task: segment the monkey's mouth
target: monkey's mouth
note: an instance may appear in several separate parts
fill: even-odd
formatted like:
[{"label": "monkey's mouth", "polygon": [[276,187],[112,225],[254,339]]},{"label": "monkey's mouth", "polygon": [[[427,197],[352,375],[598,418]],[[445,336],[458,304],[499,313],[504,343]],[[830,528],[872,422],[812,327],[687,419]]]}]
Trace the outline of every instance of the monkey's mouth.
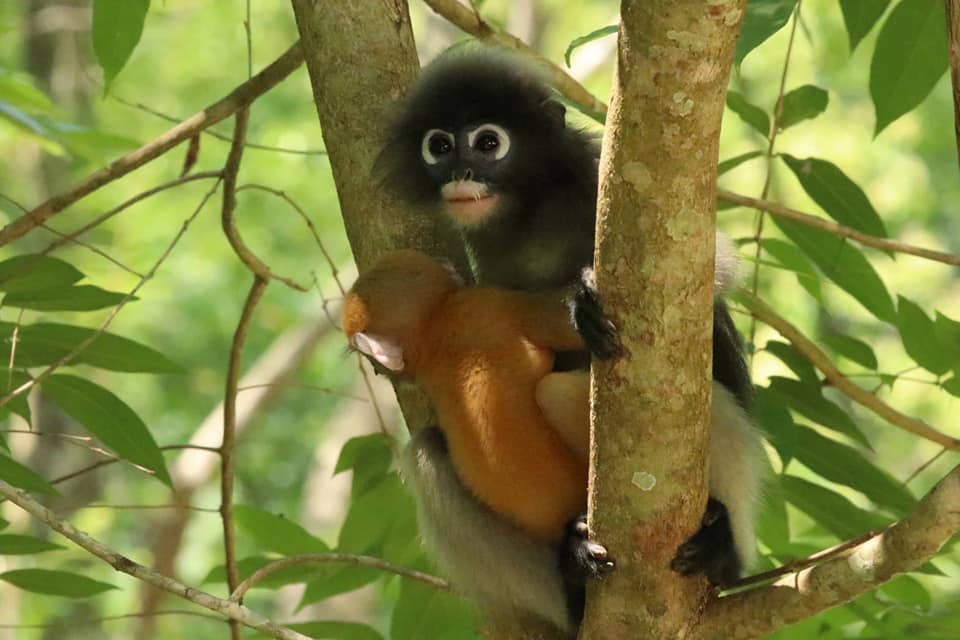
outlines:
[{"label": "monkey's mouth", "polygon": [[489,187],[484,183],[468,180],[447,182],[441,189],[441,194],[449,214],[457,223],[466,226],[473,226],[484,222],[494,211],[498,198],[495,193],[491,193]]}]

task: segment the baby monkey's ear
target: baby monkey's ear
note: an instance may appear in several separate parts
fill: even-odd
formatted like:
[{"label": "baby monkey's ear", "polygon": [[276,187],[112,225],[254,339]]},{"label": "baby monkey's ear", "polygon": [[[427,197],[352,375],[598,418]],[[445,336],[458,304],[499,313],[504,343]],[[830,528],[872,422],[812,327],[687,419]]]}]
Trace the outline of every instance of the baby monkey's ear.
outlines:
[{"label": "baby monkey's ear", "polygon": [[394,341],[383,336],[362,332],[354,335],[350,338],[350,345],[391,371],[398,372],[402,371],[404,367],[403,352],[401,347]]}]

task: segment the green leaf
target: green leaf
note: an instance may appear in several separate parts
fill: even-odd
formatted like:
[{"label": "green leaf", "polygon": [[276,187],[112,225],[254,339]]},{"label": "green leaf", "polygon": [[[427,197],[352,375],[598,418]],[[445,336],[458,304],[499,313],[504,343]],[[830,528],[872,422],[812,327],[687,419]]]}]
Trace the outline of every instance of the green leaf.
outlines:
[{"label": "green leaf", "polygon": [[829,97],[827,90],[811,85],[803,85],[785,94],[783,98],[781,114],[778,124],[781,131],[790,127],[804,120],[812,119],[821,114],[828,107]]},{"label": "green leaf", "polygon": [[770,340],[765,344],[764,349],[774,355],[790,368],[801,380],[819,385],[819,378],[814,368],[806,358],[802,355],[789,343],[774,340]]},{"label": "green leaf", "polygon": [[758,539],[776,555],[787,545],[790,539],[789,523],[785,500],[780,484],[778,475],[773,472],[768,461],[764,460],[767,469],[760,501],[756,533]]},{"label": "green leaf", "polygon": [[755,387],[754,403],[751,409],[751,415],[767,436],[770,442],[776,449],[785,468],[794,457],[795,441],[794,435],[796,426],[786,404],[774,393],[764,387]]},{"label": "green leaf", "polygon": [[366,567],[349,565],[334,566],[332,564],[319,573],[326,574],[319,578],[313,577],[307,584],[298,607],[303,607],[343,593],[347,593],[365,586],[383,577],[384,573],[376,569]]},{"label": "green leaf", "polygon": [[276,552],[286,556],[311,553],[320,553],[329,551],[329,547],[320,539],[311,535],[298,524],[289,520],[281,515],[272,514],[247,505],[235,505],[234,510],[234,517],[239,528],[252,538],[259,550]]},{"label": "green leaf", "polygon": [[[24,392],[13,398],[0,408],[0,419],[4,418],[11,413],[18,415],[25,420],[28,424],[32,424],[32,419],[31,412],[28,400],[28,392]],[[33,378],[26,373],[19,370],[8,371],[5,373],[0,372],[0,390],[0,396],[5,395],[9,392],[18,388]]]},{"label": "green leaf", "polygon": [[951,358],[960,363],[960,323],[937,311],[934,324],[934,333],[940,346],[949,353]]},{"label": "green leaf", "polygon": [[816,378],[803,381],[793,380],[777,376],[770,376],[768,389],[779,397],[788,406],[805,417],[830,429],[847,436],[869,448],[870,444],[866,436],[842,408],[822,395],[819,382]]},{"label": "green leaf", "polygon": [[65,147],[73,155],[95,163],[106,163],[113,158],[140,146],[140,142],[132,138],[92,128],[65,123],[53,122],[48,124],[53,137]]},{"label": "green leaf", "polygon": [[930,92],[948,68],[948,52],[944,3],[930,0],[902,0],[893,9],[880,31],[870,69],[870,91],[876,111],[875,136],[891,123],[920,104]]},{"label": "green leaf", "polygon": [[0,530],[2,530],[9,526],[9,522],[5,520],[2,518],[0,518]]},{"label": "green leaf", "polygon": [[286,625],[290,628],[312,638],[320,640],[383,640],[383,636],[370,626],[361,623],[337,621],[312,621]]},{"label": "green leaf", "polygon": [[7,534],[5,535],[0,535],[0,555],[21,555],[41,553],[43,552],[63,549],[64,547],[33,536]]},{"label": "green leaf", "polygon": [[923,612],[929,611],[932,605],[932,599],[928,590],[916,579],[908,575],[902,575],[879,587],[877,595],[884,601],[901,606],[907,606]]},{"label": "green leaf", "polygon": [[94,580],[79,574],[63,571],[57,571],[41,569],[21,569],[0,573],[0,579],[26,591],[39,594],[60,596],[74,598],[83,598],[93,596],[116,588],[114,585]]},{"label": "green leaf", "polygon": [[387,472],[392,461],[392,452],[385,436],[379,432],[370,435],[355,437],[349,440],[343,447],[335,467],[334,474],[352,469],[354,473],[352,483],[352,493],[355,498],[382,479]]},{"label": "green leaf", "polygon": [[110,391],[85,379],[73,375],[55,374],[42,381],[42,389],[68,414],[122,458],[154,472],[157,478],[165,484],[173,487],[163,456],[152,435],[138,415],[125,403]]},{"label": "green leaf", "polygon": [[960,397],[960,373],[955,372],[953,376],[942,385],[943,389],[955,397]]},{"label": "green leaf", "polygon": [[39,113],[54,114],[57,110],[48,96],[34,87],[27,76],[16,75],[0,68],[0,100],[28,113]]},{"label": "green leaf", "polygon": [[105,93],[109,90],[110,86],[129,58],[140,39],[150,0],[94,0],[93,5],[92,34],[94,51],[97,59],[104,72]]},{"label": "green leaf", "polygon": [[[283,568],[272,572],[261,580],[256,583],[253,588],[275,590],[286,585],[303,583],[316,579],[318,573],[322,575],[325,569],[329,570],[330,565],[320,564],[302,564]],[[271,563],[274,559],[263,556],[252,556],[238,560],[238,574],[244,579],[248,577],[261,568]],[[210,570],[203,580],[204,584],[226,582],[226,571],[222,564]],[[338,568],[344,565],[334,565]]]},{"label": "green leaf", "polygon": [[915,499],[903,485],[892,478],[888,474],[871,463],[857,450],[850,446],[829,439],[807,427],[797,425],[795,434],[796,458],[816,473],[828,480],[847,486],[864,494],[876,504],[890,509],[899,516],[907,512],[915,505]]},{"label": "green leaf", "polygon": [[727,92],[726,102],[726,106],[733,111],[747,124],[755,129],[765,137],[769,136],[770,126],[770,119],[768,114],[761,108],[747,101],[745,97],[738,92],[732,90]]},{"label": "green leaf", "polygon": [[393,525],[393,520],[414,512],[412,499],[405,489],[396,473],[390,473],[382,478],[377,484],[358,496],[354,495],[346,518],[339,535],[337,550],[350,553],[367,553],[376,555],[382,548]]},{"label": "green leaf", "polygon": [[862,252],[849,244],[843,239],[818,229],[787,220],[775,219],[775,223],[818,267],[831,280],[856,299],[869,311],[879,319],[893,324],[896,320],[896,312],[891,298],[882,280]]},{"label": "green leaf", "polygon": [[39,255],[21,255],[9,258],[0,262],[0,290],[9,293],[16,293],[41,290],[56,287],[66,287],[83,278],[84,274],[67,262],[54,257]]},{"label": "green leaf", "polygon": [[[104,331],[74,359],[70,364],[86,364],[113,371],[160,373],[179,373],[183,370],[158,351],[128,339]],[[80,343],[97,333],[92,329],[54,323],[37,323],[21,327],[16,354],[16,365],[25,368],[50,365],[74,350]],[[0,322],[0,361],[9,362],[10,342],[14,327],[12,323]]]},{"label": "green leaf", "polygon": [[53,288],[36,291],[22,291],[8,294],[3,298],[2,305],[4,306],[42,311],[90,311],[115,306],[121,302],[127,297],[127,293],[112,292],[93,285],[81,285],[58,288]]},{"label": "green leaf", "polygon": [[898,296],[898,309],[897,324],[903,343],[904,348],[913,360],[927,370],[939,375],[944,374],[957,364],[953,354],[949,348],[940,345],[935,328],[935,324],[918,305],[907,298]]},{"label": "green leaf", "polygon": [[829,334],[820,336],[820,340],[835,352],[840,355],[864,367],[875,370],[878,368],[878,362],[875,354],[872,348],[867,344],[860,340],[846,335],[836,334]]},{"label": "green leaf", "polygon": [[580,37],[576,38],[570,42],[564,54],[565,63],[569,68],[571,64],[571,56],[574,50],[585,44],[618,32],[619,24],[614,24],[600,28]]},{"label": "green leaf", "polygon": [[805,513],[832,534],[841,539],[849,539],[875,529],[879,529],[887,524],[887,520],[877,514],[859,508],[843,496],[820,486],[790,475],[781,475],[781,485],[788,502]]},{"label": "green leaf", "polygon": [[815,158],[800,159],[784,154],[780,156],[796,176],[807,193],[829,216],[841,224],[874,236],[887,237],[887,232],[880,217],[861,188],[848,177],[835,165],[828,161]]},{"label": "green leaf", "polygon": [[469,605],[453,595],[413,581],[403,581],[400,586],[400,594],[393,612],[390,629],[390,640],[481,640],[476,631],[478,625],[477,614]]},{"label": "green leaf", "polygon": [[718,164],[718,176],[727,173],[747,161],[763,155],[763,152],[759,151],[751,151],[723,161]]},{"label": "green leaf", "polygon": [[26,491],[51,495],[59,495],[55,488],[42,477],[31,470],[15,461],[6,455],[0,453],[0,479],[5,481],[14,486]]},{"label": "green leaf", "polygon": [[793,12],[797,0],[750,0],[747,4],[736,47],[734,60],[737,67],[741,64],[746,55],[782,28],[786,24]]},{"label": "green leaf", "polygon": [[855,50],[858,44],[870,31],[889,5],[890,0],[840,0],[840,6],[848,35],[851,54]]}]

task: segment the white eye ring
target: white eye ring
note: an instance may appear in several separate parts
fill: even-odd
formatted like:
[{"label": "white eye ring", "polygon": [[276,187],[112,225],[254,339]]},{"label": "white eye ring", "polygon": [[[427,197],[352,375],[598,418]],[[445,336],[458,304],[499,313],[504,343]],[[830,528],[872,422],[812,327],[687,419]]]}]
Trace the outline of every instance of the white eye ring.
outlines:
[{"label": "white eye ring", "polygon": [[430,149],[430,141],[438,134],[447,140],[450,146],[451,151],[455,146],[455,141],[454,137],[451,133],[438,129],[431,129],[426,132],[422,139],[421,146],[421,154],[424,161],[429,165],[434,165],[440,162],[440,159],[436,157]]},{"label": "white eye ring", "polygon": [[478,136],[484,133],[491,133],[497,136],[499,144],[494,155],[494,160],[501,160],[506,156],[510,148],[510,137],[506,130],[500,126],[492,123],[487,123],[480,126],[468,133],[467,138],[468,146],[472,149]]}]

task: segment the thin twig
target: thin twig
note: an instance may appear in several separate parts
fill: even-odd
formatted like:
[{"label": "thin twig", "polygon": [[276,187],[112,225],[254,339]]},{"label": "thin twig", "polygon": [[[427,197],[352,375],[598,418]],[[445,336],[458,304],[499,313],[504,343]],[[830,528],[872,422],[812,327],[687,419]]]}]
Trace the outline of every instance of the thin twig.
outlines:
[{"label": "thin twig", "polygon": [[51,198],[0,229],[0,246],[4,246],[13,240],[22,236],[90,193],[140,167],[171,149],[200,131],[232,115],[278,84],[303,63],[303,56],[299,41],[257,75],[236,88],[224,98],[194,115],[138,149],[114,161],[107,166],[95,172],[67,191]]},{"label": "thin twig", "polygon": [[774,202],[749,197],[720,189],[717,194],[719,200],[768,212],[774,215],[816,228],[838,236],[851,239],[865,246],[912,255],[954,266],[960,266],[960,256],[915,246],[900,241],[872,236],[834,222],[792,209]]},{"label": "thin twig", "polygon": [[[771,127],[768,147],[765,155],[766,163],[766,173],[760,199],[766,201],[772,182],[775,144],[779,130],[779,124],[782,118],[783,100],[788,72],[799,18],[802,0],[798,0],[793,13],[793,19],[783,65],[777,99],[775,104],[773,121]],[[756,227],[753,239],[756,244],[751,285],[751,293],[756,294],[759,287],[760,266],[762,261],[762,237],[765,219],[765,210],[757,209]],[[751,318],[749,334],[749,344],[755,344],[756,320]]]},{"label": "thin twig", "polygon": [[955,135],[958,164],[960,161],[960,0],[944,0],[946,9],[947,29],[949,49],[949,60],[953,93]]},{"label": "thin twig", "polygon": [[132,300],[145,283],[151,279],[178,243],[193,221],[199,214],[208,200],[214,194],[220,183],[219,179],[205,195],[195,210],[184,222],[180,229],[156,262],[145,275],[111,311],[97,329],[87,338],[82,341],[72,350],[52,364],[31,380],[4,395],[0,400],[0,407],[44,380],[56,370],[72,361],[104,332],[128,302]]},{"label": "thin twig", "polygon": [[312,564],[347,563],[376,569],[419,581],[441,590],[450,590],[450,583],[433,575],[393,564],[376,557],[341,553],[318,553],[290,556],[274,561],[258,569],[241,583],[230,595],[230,601],[241,602],[245,594],[259,582],[274,572],[291,567]]},{"label": "thin twig", "polygon": [[33,499],[27,494],[0,479],[0,494],[79,546],[107,563],[116,570],[139,579],[160,589],[220,614],[278,640],[310,640],[307,636],[277,624],[238,603],[222,599],[158,573],[118,553],[91,536],[79,530]]},{"label": "thin twig", "polygon": [[262,388],[272,387],[283,388],[298,388],[307,389],[360,402],[368,402],[367,398],[356,396],[349,393],[315,385],[300,383],[292,383],[287,382],[283,383],[250,384],[236,388],[238,392]]},{"label": "thin twig", "polygon": [[66,234],[55,229],[44,223],[40,226],[47,231],[59,237],[63,243],[69,242],[86,249],[98,255],[127,272],[139,278],[144,277],[141,273],[123,263],[119,259],[114,258],[98,247],[76,238],[69,238]]},{"label": "thin twig", "polygon": [[921,473],[945,454],[949,450],[943,447],[940,451],[922,464],[904,480],[903,485],[907,485]]},{"label": "thin twig", "polygon": [[109,510],[182,510],[205,513],[211,513],[215,514],[221,511],[217,508],[211,508],[199,507],[175,503],[150,505],[146,504],[99,504],[96,503],[78,506],[76,510],[108,509]]},{"label": "thin twig", "polygon": [[432,10],[446,19],[457,27],[481,40],[506,48],[517,50],[533,59],[548,72],[551,85],[565,97],[578,106],[587,114],[601,120],[607,111],[607,105],[593,95],[580,83],[560,67],[548,60],[520,39],[493,26],[482,18],[476,8],[464,6],[457,0],[423,0]]},{"label": "thin twig", "polygon": [[823,373],[825,377],[835,388],[888,422],[909,432],[939,444],[952,450],[960,450],[960,441],[937,430],[925,422],[902,413],[890,406],[868,391],[858,386],[843,375],[829,357],[795,327],[775,312],[758,297],[747,291],[741,289],[734,296],[757,318],[775,329],[786,338],[812,364]]},{"label": "thin twig", "polygon": [[[100,468],[111,465],[118,462],[124,462],[125,460],[114,456],[113,458],[99,461],[95,463],[58,477],[50,481],[50,485],[55,485],[75,478]],[[174,445],[167,445],[159,447],[162,451],[190,449],[205,451],[219,455],[219,448],[187,444],[176,444]],[[132,467],[144,471],[149,474],[153,474],[151,470],[147,470],[140,466],[131,464]]]},{"label": "thin twig", "polygon": [[68,242],[74,241],[81,235],[105,222],[126,209],[143,200],[162,191],[196,180],[221,177],[222,171],[206,171],[182,177],[162,184],[138,194],[77,229],[64,235],[62,239],[48,245],[39,255],[46,255]]}]

